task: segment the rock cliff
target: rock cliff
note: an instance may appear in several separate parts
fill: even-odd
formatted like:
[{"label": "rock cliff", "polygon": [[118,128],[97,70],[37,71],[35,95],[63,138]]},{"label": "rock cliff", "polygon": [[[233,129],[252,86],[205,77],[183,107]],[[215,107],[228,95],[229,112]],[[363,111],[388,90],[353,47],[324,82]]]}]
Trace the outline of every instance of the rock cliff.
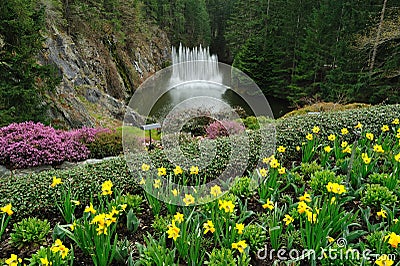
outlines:
[{"label": "rock cliff", "polygon": [[[130,21],[129,16],[122,16],[118,18],[124,26],[117,30],[107,19],[96,19],[101,22],[99,27],[92,26],[95,21],[83,16],[71,16],[72,11],[66,12],[66,3],[62,1],[60,9],[61,17],[66,21],[62,23],[58,23],[48,14],[47,29],[45,40],[40,56],[40,62],[48,64],[53,64],[58,71],[61,81],[57,87],[55,92],[49,93],[48,98],[51,103],[50,114],[53,125],[66,128],[73,128],[85,126],[105,126],[112,127],[120,125],[125,112],[125,107],[137,87],[148,77],[168,64],[170,57],[170,43],[166,34],[151,22],[139,22],[141,26],[135,25],[129,27],[128,23],[139,23],[137,20]],[[47,7],[49,13],[55,7]]]}]

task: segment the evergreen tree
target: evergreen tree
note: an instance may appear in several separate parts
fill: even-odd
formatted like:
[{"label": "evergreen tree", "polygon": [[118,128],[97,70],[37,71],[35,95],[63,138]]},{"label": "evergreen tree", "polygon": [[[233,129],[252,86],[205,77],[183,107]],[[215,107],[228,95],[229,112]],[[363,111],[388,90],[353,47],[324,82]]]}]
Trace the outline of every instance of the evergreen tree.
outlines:
[{"label": "evergreen tree", "polygon": [[55,86],[56,79],[49,67],[39,65],[35,57],[38,53],[43,41],[41,32],[44,28],[44,10],[38,7],[36,1],[32,0],[9,0],[0,2],[0,39],[4,39],[4,43],[0,49],[0,125],[5,125],[11,122],[19,122],[28,120],[39,121],[46,121],[46,111],[47,106],[44,101],[43,92],[52,90]]}]

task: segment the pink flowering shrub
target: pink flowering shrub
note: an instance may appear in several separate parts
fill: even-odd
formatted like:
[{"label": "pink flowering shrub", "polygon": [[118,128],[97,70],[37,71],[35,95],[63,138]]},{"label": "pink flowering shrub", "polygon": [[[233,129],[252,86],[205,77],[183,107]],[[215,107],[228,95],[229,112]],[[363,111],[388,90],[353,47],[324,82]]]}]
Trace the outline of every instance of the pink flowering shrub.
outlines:
[{"label": "pink flowering shrub", "polygon": [[94,141],[95,135],[99,132],[104,132],[108,129],[85,128],[69,131],[56,130],[50,126],[46,126],[40,123],[28,122],[22,123],[14,123],[0,129],[0,163],[10,168],[24,168],[45,165],[55,165],[60,164],[65,161],[80,161],[88,158],[90,151],[84,144]]},{"label": "pink flowering shrub", "polygon": [[243,126],[237,122],[233,121],[228,121],[224,120],[226,121],[216,121],[210,124],[206,129],[207,137],[211,139],[214,139],[218,137],[227,136],[237,134],[242,132],[245,130],[244,126]]}]

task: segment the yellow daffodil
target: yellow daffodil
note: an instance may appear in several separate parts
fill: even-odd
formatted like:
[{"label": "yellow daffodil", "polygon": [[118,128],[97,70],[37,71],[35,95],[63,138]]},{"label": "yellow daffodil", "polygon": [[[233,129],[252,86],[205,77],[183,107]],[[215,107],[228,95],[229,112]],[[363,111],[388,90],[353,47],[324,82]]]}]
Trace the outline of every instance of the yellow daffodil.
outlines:
[{"label": "yellow daffodil", "polygon": [[238,232],[238,234],[242,234],[245,226],[244,225],[243,223],[236,223],[235,228]]},{"label": "yellow daffodil", "polygon": [[390,130],[389,129],[388,125],[383,125],[381,128],[382,132],[386,132]]},{"label": "yellow daffodil", "polygon": [[284,221],[286,226],[293,222],[294,220],[294,218],[287,214],[284,216],[283,222]]},{"label": "yellow daffodil", "polygon": [[350,155],[351,151],[352,151],[350,146],[348,146],[341,151],[344,153],[349,153]]},{"label": "yellow daffodil", "polygon": [[296,151],[300,151],[301,150],[300,146],[296,146],[295,150],[296,148]]},{"label": "yellow daffodil", "polygon": [[179,192],[179,190],[175,189],[171,190],[172,193],[175,197],[178,196]]},{"label": "yellow daffodil", "polygon": [[175,222],[182,223],[184,220],[184,215],[178,212],[174,215],[173,221],[174,220]]},{"label": "yellow daffodil", "polygon": [[366,153],[362,153],[362,158],[365,164],[369,164],[371,162],[371,158],[367,156],[369,155]]},{"label": "yellow daffodil", "polygon": [[161,167],[157,169],[158,171],[157,175],[160,176],[165,176],[166,174],[166,168],[162,167]]},{"label": "yellow daffodil", "polygon": [[72,203],[77,206],[80,205],[80,201],[76,200],[71,200]]},{"label": "yellow daffodil", "polygon": [[335,203],[336,201],[336,197],[332,197],[330,201],[330,203],[331,205]]},{"label": "yellow daffodil", "polygon": [[12,204],[10,203],[6,205],[5,206],[0,208],[0,211],[3,213],[7,213],[7,215],[11,216],[14,212],[12,210]]},{"label": "yellow daffodil", "polygon": [[143,163],[141,168],[143,172],[144,171],[148,171],[150,169],[150,165]]},{"label": "yellow daffodil", "polygon": [[52,187],[58,186],[57,185],[62,183],[61,178],[57,178],[56,176],[53,176],[53,178],[51,186]]},{"label": "yellow daffodil", "polygon": [[389,240],[387,241],[393,248],[397,248],[399,243],[400,243],[400,235],[395,234],[397,233],[392,232],[387,236],[385,238],[386,241],[389,237]]},{"label": "yellow daffodil", "polygon": [[280,164],[277,159],[275,159],[275,158],[271,160],[270,165],[271,168],[277,168],[281,165]]},{"label": "yellow daffodil", "polygon": [[387,212],[385,210],[381,209],[381,211],[377,212],[377,215],[378,217],[387,218]]},{"label": "yellow daffodil", "polygon": [[307,220],[311,223],[315,223],[317,219],[317,213],[314,213],[308,210],[305,210],[307,216]]},{"label": "yellow daffodil", "polygon": [[241,240],[236,243],[232,243],[232,249],[236,249],[241,253],[243,253],[246,248],[247,248],[247,244],[246,244],[245,240]]},{"label": "yellow daffodil", "polygon": [[358,123],[355,127],[357,129],[362,129],[363,125],[359,122]]},{"label": "yellow daffodil", "polygon": [[153,186],[155,187],[153,188],[157,188],[157,189],[161,187],[161,180],[159,179],[155,179],[154,182]]},{"label": "yellow daffodil", "polygon": [[268,208],[269,210],[273,210],[274,208],[274,202],[269,199],[267,199],[267,202],[261,206],[265,209]]},{"label": "yellow daffodil", "polygon": [[348,146],[348,142],[347,141],[343,141],[341,144],[342,149],[343,148],[346,148]]},{"label": "yellow daffodil", "polygon": [[92,203],[91,202],[89,208],[87,205],[84,211],[86,213],[87,212],[91,212],[93,214],[97,213],[96,212],[96,211],[93,207]]},{"label": "yellow daffodil", "polygon": [[349,132],[347,128],[342,128],[341,130],[341,134],[344,135],[348,134]]},{"label": "yellow daffodil", "polygon": [[215,231],[214,225],[212,221],[210,220],[207,221],[207,222],[203,224],[203,228],[205,229],[204,232],[204,234],[207,234],[209,232],[214,233]]},{"label": "yellow daffodil", "polygon": [[394,156],[394,159],[398,162],[400,162],[400,153],[398,153],[398,154]]},{"label": "yellow daffodil", "polygon": [[259,172],[262,177],[266,177],[267,175],[267,170],[265,168],[261,168],[259,171]]},{"label": "yellow daffodil", "polygon": [[366,138],[372,141],[374,138],[374,137],[373,133],[366,133]]},{"label": "yellow daffodil", "polygon": [[330,153],[332,150],[333,149],[329,146],[325,146],[324,149],[325,152]]},{"label": "yellow daffodil", "polygon": [[284,167],[282,167],[278,169],[278,173],[282,175],[286,173],[286,168]]},{"label": "yellow daffodil", "polygon": [[283,153],[287,150],[286,149],[284,146],[279,146],[277,149],[278,152]]},{"label": "yellow daffodil", "polygon": [[185,194],[185,196],[183,200],[183,201],[186,205],[187,206],[191,205],[189,204],[194,204],[195,202],[195,201],[194,197],[190,194]]},{"label": "yellow daffodil", "polygon": [[103,182],[102,187],[102,195],[110,195],[112,194],[112,190],[111,190],[113,186],[112,182],[110,180],[106,180],[108,181]]},{"label": "yellow daffodil", "polygon": [[333,243],[335,241],[334,238],[333,238],[329,236],[327,238],[329,243]]},{"label": "yellow daffodil", "polygon": [[394,263],[394,261],[390,259],[388,255],[384,254],[385,255],[381,255],[375,262],[378,266],[392,266]]},{"label": "yellow daffodil", "polygon": [[221,211],[223,208],[226,213],[232,213],[234,212],[234,208],[235,206],[231,200],[228,201],[224,200],[219,200],[219,208]]},{"label": "yellow daffodil", "polygon": [[190,174],[193,175],[197,175],[199,172],[199,168],[196,166],[191,166],[190,170]]},{"label": "yellow daffodil", "polygon": [[337,137],[333,134],[331,134],[328,136],[328,140],[330,141],[334,141],[336,138]]},{"label": "yellow daffodil", "polygon": [[301,201],[298,203],[298,207],[297,207],[299,214],[301,214],[305,212],[310,210],[310,208],[305,202]]},{"label": "yellow daffodil", "polygon": [[47,257],[43,258],[40,258],[40,263],[41,261],[42,266],[47,266],[52,264],[48,261]]},{"label": "yellow daffodil", "polygon": [[146,183],[144,178],[140,178],[142,179],[140,180],[139,185],[144,185]]},{"label": "yellow daffodil", "polygon": [[313,140],[313,135],[310,133],[306,135],[306,139],[310,141]]},{"label": "yellow daffodil", "polygon": [[176,166],[174,170],[173,170],[175,175],[178,175],[183,173],[183,171],[181,167],[180,166]]},{"label": "yellow daffodil", "polygon": [[400,123],[400,122],[399,118],[397,118],[393,120],[392,123],[392,124],[399,125]]},{"label": "yellow daffodil", "polygon": [[18,258],[18,256],[14,254],[11,254],[11,257],[5,261],[6,264],[10,266],[18,266],[19,263],[22,263],[22,259],[20,258]]},{"label": "yellow daffodil", "polygon": [[179,234],[180,230],[179,228],[174,225],[176,224],[171,224],[173,225],[168,225],[168,231],[167,229],[168,238],[173,238],[174,241],[176,241],[176,239],[180,236]]},{"label": "yellow daffodil", "polygon": [[75,221],[69,226],[71,231],[75,231],[74,230],[76,226],[76,222]]},{"label": "yellow daffodil", "polygon": [[312,130],[313,133],[318,134],[320,132],[320,128],[318,126],[314,126]]},{"label": "yellow daffodil", "polygon": [[216,185],[215,184],[212,188],[211,186],[210,193],[211,195],[215,197],[218,197],[221,193],[222,195],[222,192],[220,186]]},{"label": "yellow daffodil", "polygon": [[299,197],[300,202],[301,201],[309,202],[313,201],[311,199],[311,195],[309,193],[305,192],[304,195]]},{"label": "yellow daffodil", "polygon": [[378,153],[384,153],[384,151],[381,145],[377,144],[376,144],[373,146],[373,150]]}]

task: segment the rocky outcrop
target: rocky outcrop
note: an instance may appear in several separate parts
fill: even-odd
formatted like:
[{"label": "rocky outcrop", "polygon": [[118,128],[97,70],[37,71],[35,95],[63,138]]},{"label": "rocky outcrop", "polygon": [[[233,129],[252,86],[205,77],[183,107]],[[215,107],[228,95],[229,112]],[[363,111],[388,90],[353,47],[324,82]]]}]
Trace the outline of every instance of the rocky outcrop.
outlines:
[{"label": "rocky outcrop", "polygon": [[137,87],[152,74],[161,69],[170,58],[170,44],[166,34],[153,27],[154,34],[152,39],[128,37],[126,44],[120,44],[113,36],[105,35],[100,39],[88,34],[69,35],[52,24],[48,30],[40,58],[40,62],[54,65],[57,69],[61,78],[61,82],[57,87],[55,92],[49,93],[51,104],[49,116],[53,125],[66,128],[76,128],[84,126],[105,126],[112,127],[120,124],[124,117],[126,105]]}]

